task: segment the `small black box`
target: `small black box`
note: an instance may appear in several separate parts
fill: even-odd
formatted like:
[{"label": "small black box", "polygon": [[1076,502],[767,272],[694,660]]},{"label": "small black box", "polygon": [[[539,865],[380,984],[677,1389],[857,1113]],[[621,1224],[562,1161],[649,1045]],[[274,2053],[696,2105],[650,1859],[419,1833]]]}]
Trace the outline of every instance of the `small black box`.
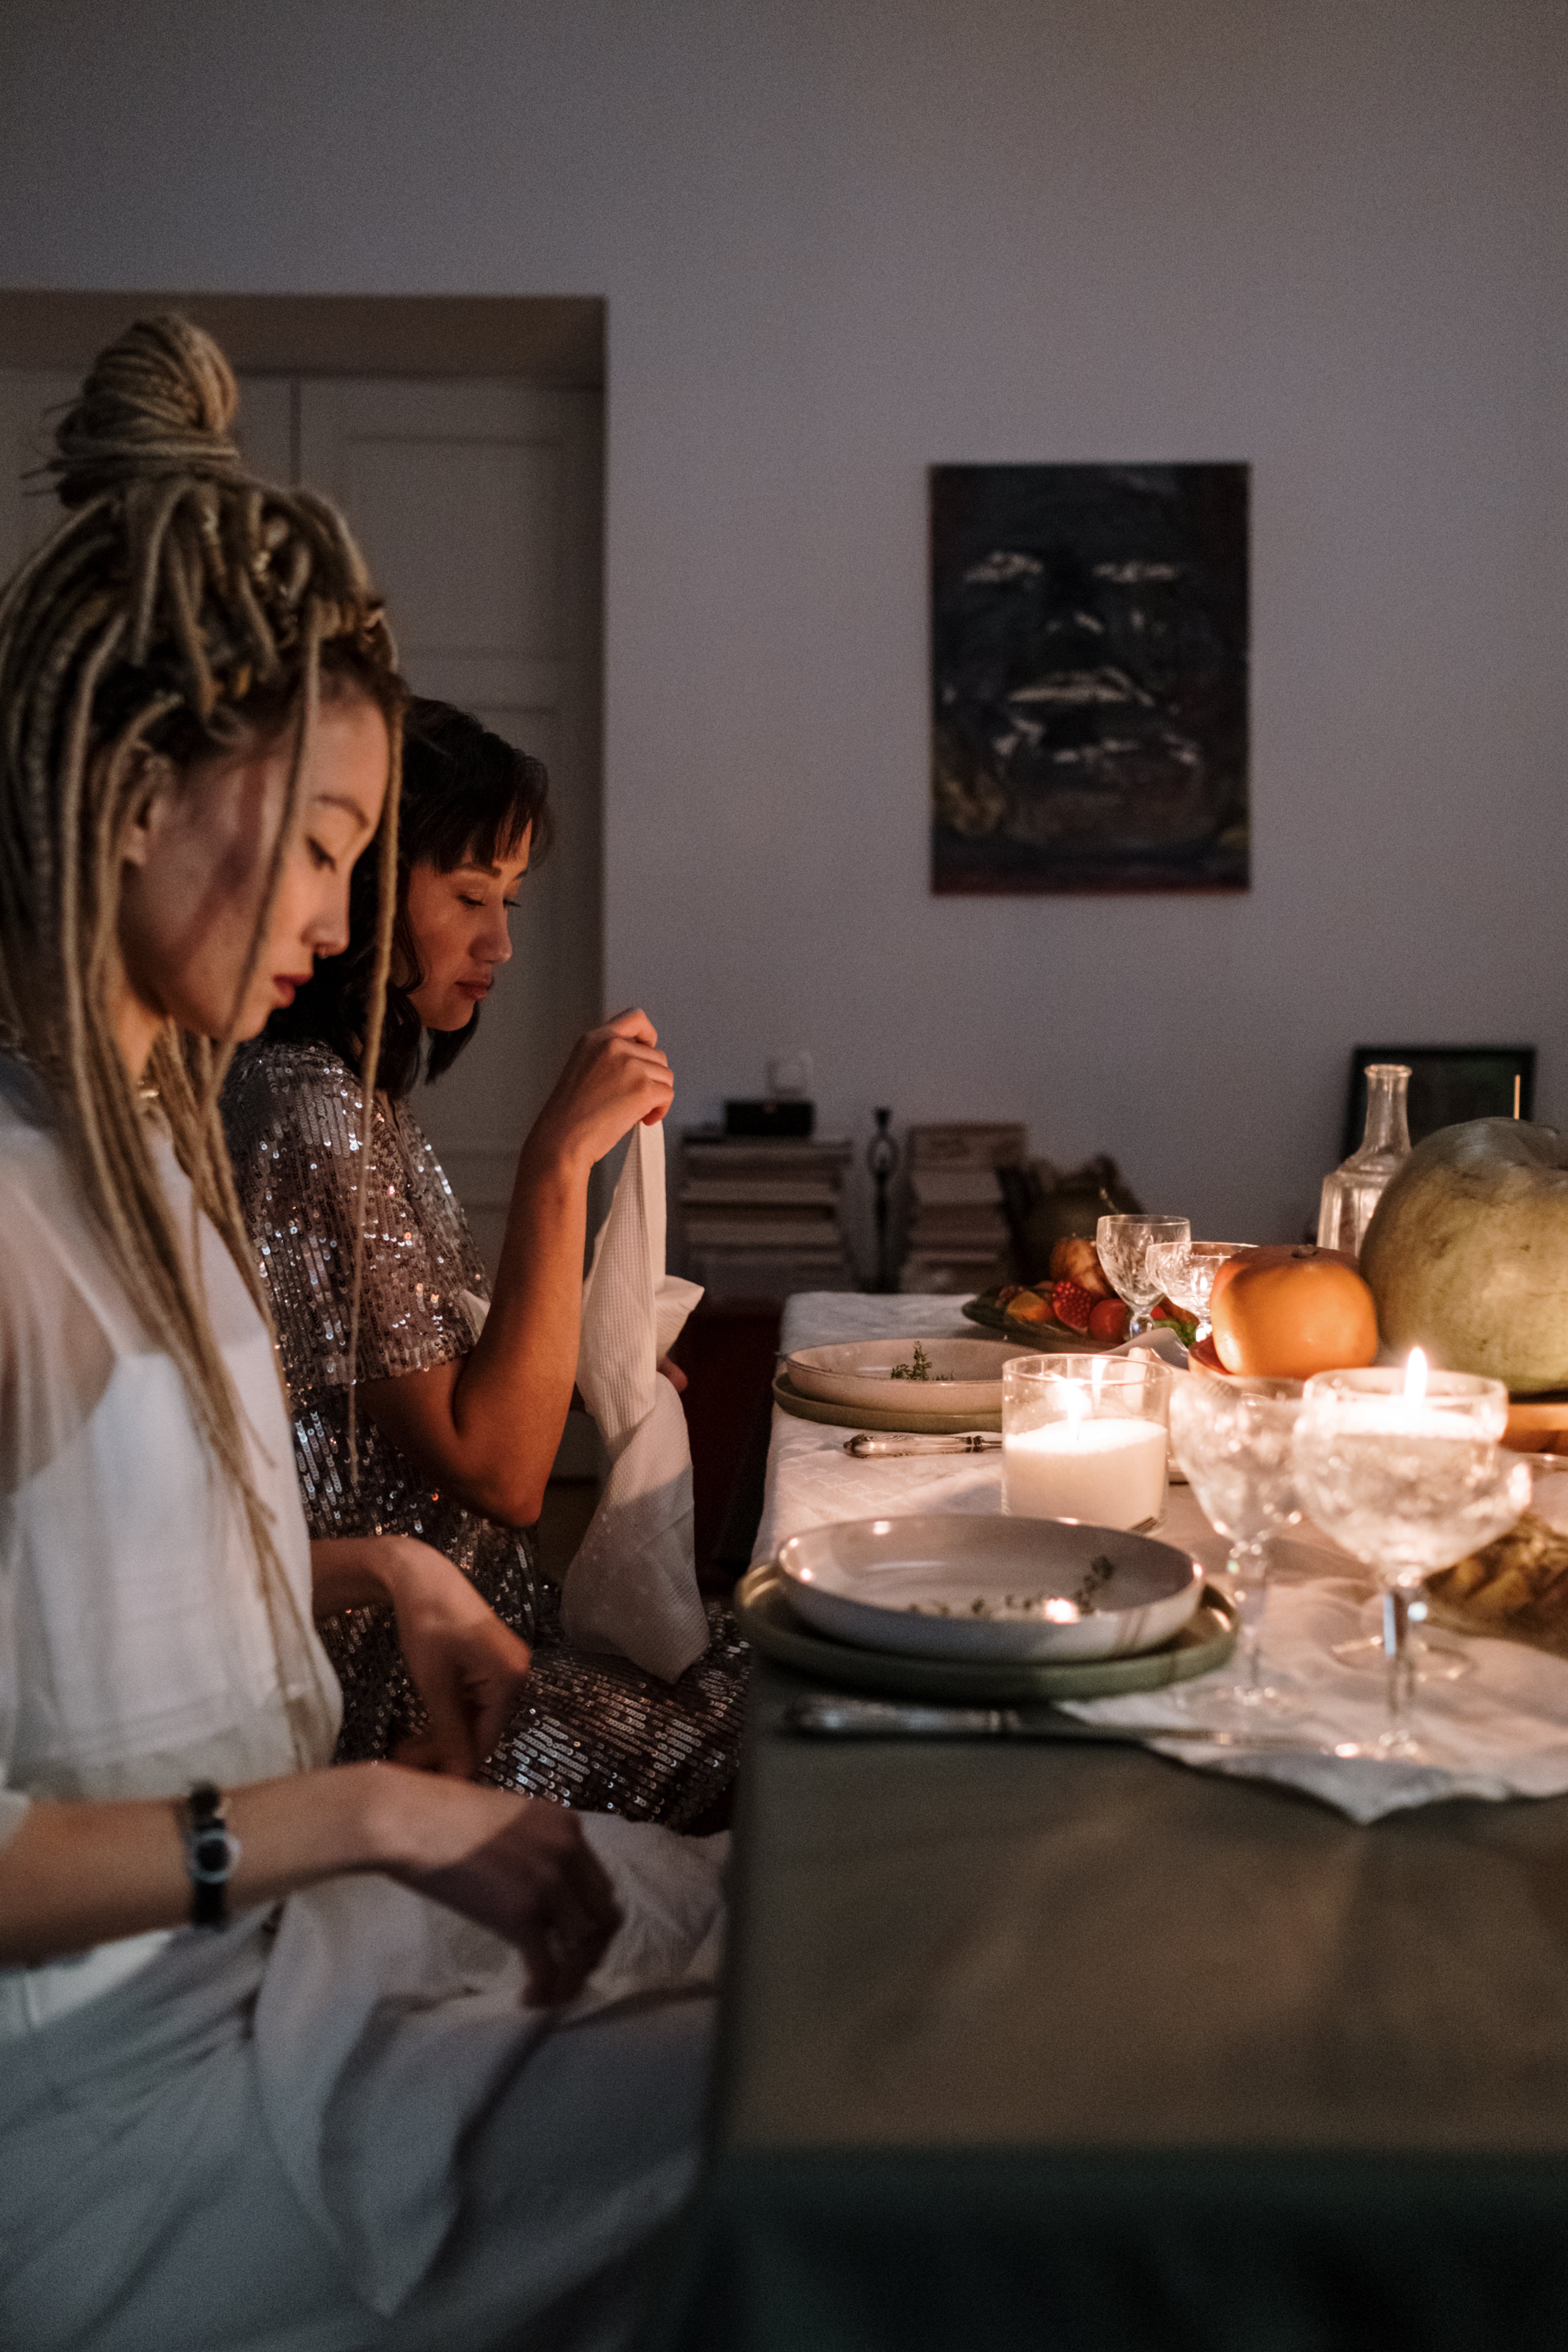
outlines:
[{"label": "small black box", "polygon": [[727,1099],[725,1103],[724,1133],[730,1138],[809,1138],[815,1129],[815,1105],[808,1100],[788,1099],[775,1101]]}]

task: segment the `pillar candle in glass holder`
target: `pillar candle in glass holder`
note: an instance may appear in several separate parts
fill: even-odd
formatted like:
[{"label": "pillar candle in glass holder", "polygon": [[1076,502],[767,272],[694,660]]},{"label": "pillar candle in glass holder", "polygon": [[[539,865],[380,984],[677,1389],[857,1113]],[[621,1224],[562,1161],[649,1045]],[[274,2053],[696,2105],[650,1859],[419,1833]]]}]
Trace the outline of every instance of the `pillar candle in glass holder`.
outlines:
[{"label": "pillar candle in glass holder", "polygon": [[1093,1364],[1091,1386],[1081,1379],[1035,1371],[1051,1360],[1029,1359],[1006,1370],[1018,1375],[1005,1391],[1003,1463],[1004,1507],[1013,1515],[1070,1519],[1124,1529],[1160,1519],[1165,1504],[1167,1440],[1164,1415],[1166,1376],[1155,1366],[1142,1375],[1133,1366]]}]

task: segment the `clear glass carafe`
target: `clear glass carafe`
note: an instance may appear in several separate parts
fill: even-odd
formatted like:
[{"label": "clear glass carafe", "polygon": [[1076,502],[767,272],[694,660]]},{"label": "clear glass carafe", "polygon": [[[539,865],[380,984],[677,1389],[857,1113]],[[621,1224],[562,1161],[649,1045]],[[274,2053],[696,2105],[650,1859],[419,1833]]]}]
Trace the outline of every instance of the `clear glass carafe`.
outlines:
[{"label": "clear glass carafe", "polygon": [[1361,1148],[1322,1182],[1317,1244],[1357,1255],[1383,1192],[1411,1150],[1407,1118],[1407,1092],[1411,1071],[1404,1065],[1373,1065],[1366,1066],[1367,1105],[1365,1129]]}]

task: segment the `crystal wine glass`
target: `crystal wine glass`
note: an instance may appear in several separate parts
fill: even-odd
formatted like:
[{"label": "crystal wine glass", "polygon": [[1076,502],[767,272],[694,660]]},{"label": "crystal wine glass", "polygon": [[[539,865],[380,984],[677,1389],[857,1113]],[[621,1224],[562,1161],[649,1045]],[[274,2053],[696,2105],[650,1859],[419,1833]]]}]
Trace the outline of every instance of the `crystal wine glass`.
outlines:
[{"label": "crystal wine glass", "polygon": [[1184,1241],[1159,1243],[1152,1245],[1149,1255],[1151,1270],[1159,1276],[1163,1295],[1194,1318],[1200,1339],[1210,1328],[1209,1305],[1220,1267],[1228,1257],[1247,1255],[1257,1245],[1223,1244],[1190,1238]]},{"label": "crystal wine glass", "polygon": [[1239,1669],[1236,1679],[1213,1690],[1243,1717],[1284,1713],[1291,1703],[1261,1678],[1260,1637],[1266,1607],[1269,1542],[1277,1532],[1300,1520],[1291,1444],[1301,1406],[1301,1382],[1277,1379],[1219,1380],[1201,1371],[1179,1379],[1169,1407],[1173,1449],[1207,1519],[1230,1544],[1227,1564],[1237,1601],[1239,1624]]},{"label": "crystal wine glass", "polygon": [[1151,1307],[1164,1294],[1162,1281],[1150,1261],[1152,1251],[1158,1247],[1191,1242],[1189,1220],[1126,1214],[1101,1215],[1097,1227],[1097,1248],[1105,1275],[1131,1312],[1130,1336],[1137,1336],[1152,1328]]},{"label": "crystal wine glass", "polygon": [[1404,1373],[1375,1370],[1317,1374],[1307,1385],[1293,1447],[1298,1487],[1304,1508],[1354,1556],[1374,1570],[1383,1587],[1389,1719],[1378,1744],[1382,1755],[1416,1761],[1429,1760],[1412,1725],[1415,1670],[1409,1634],[1410,1597],[1423,1579],[1493,1540],[1513,1525],[1530,1502],[1529,1464],[1501,1449],[1497,1443],[1508,1409],[1504,1385],[1474,1376],[1433,1373],[1425,1397],[1404,1393]]}]

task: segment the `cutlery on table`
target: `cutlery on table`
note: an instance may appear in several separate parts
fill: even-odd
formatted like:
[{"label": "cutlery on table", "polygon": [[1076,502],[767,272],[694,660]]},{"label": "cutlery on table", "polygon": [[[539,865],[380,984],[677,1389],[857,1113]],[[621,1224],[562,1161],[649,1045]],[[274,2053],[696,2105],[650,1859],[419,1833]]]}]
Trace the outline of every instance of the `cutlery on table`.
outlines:
[{"label": "cutlery on table", "polygon": [[882,1458],[898,1455],[919,1454],[978,1454],[1001,1449],[1001,1435],[977,1432],[943,1435],[907,1433],[885,1437],[862,1431],[844,1443],[843,1451],[856,1458]]},{"label": "cutlery on table", "polygon": [[[863,1432],[844,1442],[843,1450],[854,1459],[880,1458],[921,1454],[976,1454],[1000,1450],[1003,1441],[1000,1434],[974,1432],[948,1436],[909,1433],[885,1437]],[[1171,1485],[1186,1485],[1185,1474],[1171,1460],[1166,1470]]]},{"label": "cutlery on table", "polygon": [[1362,1752],[1348,1745],[1327,1750],[1311,1740],[1279,1733],[1230,1732],[1204,1727],[1138,1727],[1085,1722],[1045,1702],[988,1707],[809,1696],[787,1701],[780,1712],[780,1727],[797,1734],[827,1738],[1000,1738],[1145,1746],[1156,1740],[1247,1752],[1261,1749],[1343,1755]]}]

